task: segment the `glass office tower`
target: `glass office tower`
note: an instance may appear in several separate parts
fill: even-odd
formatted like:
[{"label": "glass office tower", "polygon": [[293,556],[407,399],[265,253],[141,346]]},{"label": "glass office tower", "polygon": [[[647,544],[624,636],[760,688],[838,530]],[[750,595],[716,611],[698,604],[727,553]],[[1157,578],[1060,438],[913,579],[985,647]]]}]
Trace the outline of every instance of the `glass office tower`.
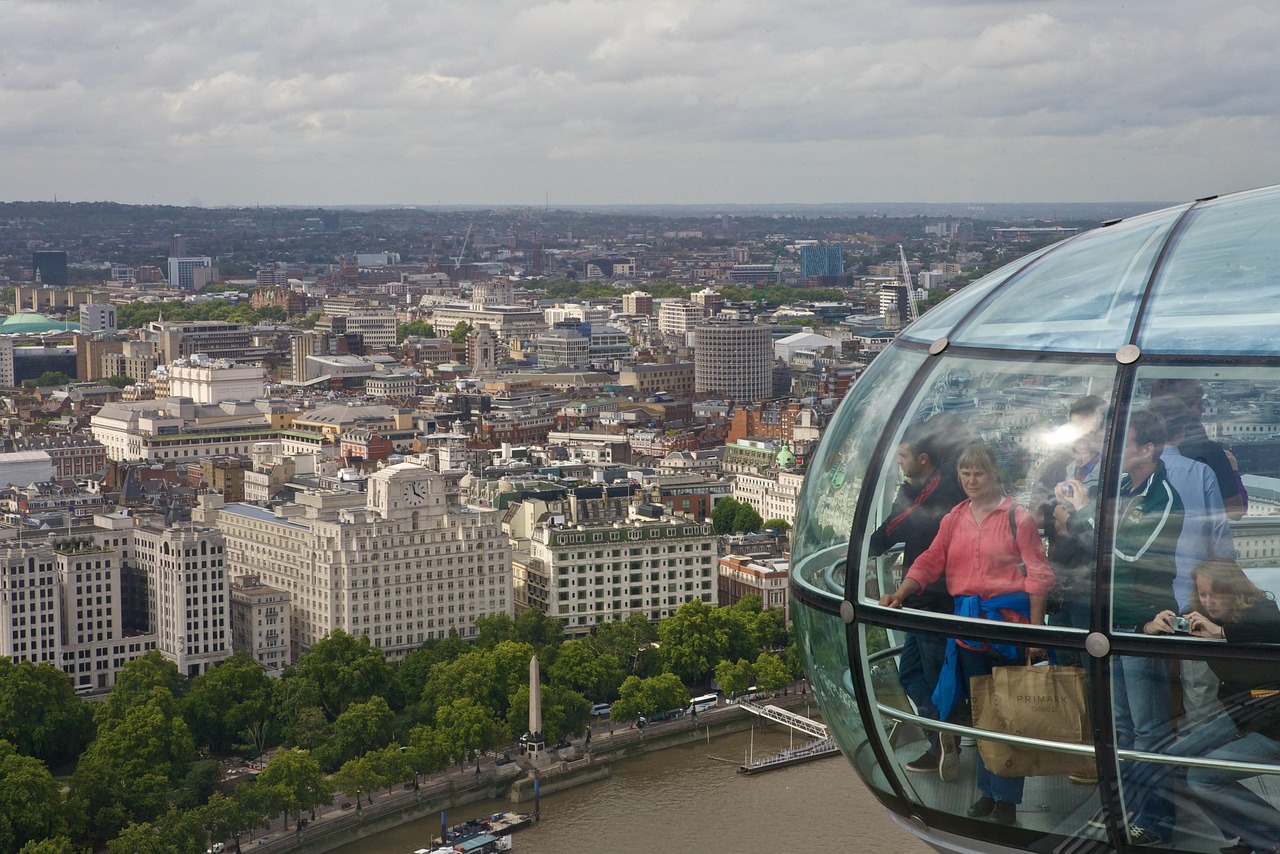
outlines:
[{"label": "glass office tower", "polygon": [[[1280,636],[1236,631],[1246,601],[1261,613],[1271,606],[1251,592],[1220,618],[1224,638],[1191,635],[1172,618],[1207,609],[1219,591],[1198,589],[1207,558],[1233,560],[1255,591],[1280,595],[1280,187],[1213,198],[1112,223],[1033,253],[966,287],[908,327],[855,384],[831,422],[810,465],[800,501],[792,554],[793,612],[810,680],[829,725],[856,772],[904,827],[942,850],[1124,851],[1154,844],[1184,851],[1263,850],[1270,833],[1279,844],[1280,763],[1272,693],[1280,679]],[[879,600],[903,582],[902,541],[881,549],[903,479],[898,446],[916,435],[930,436],[934,455],[953,464],[961,447],[978,442],[993,452],[1003,490],[1033,517],[1058,582],[1042,625],[907,607],[883,607]],[[902,653],[921,643],[943,648],[955,637],[972,650],[1010,644],[1013,660],[987,651],[988,663],[1012,664],[1029,648],[1047,651],[1056,665],[1083,667],[1090,716],[1082,738],[1043,744],[1051,753],[1072,757],[1072,769],[1022,779],[1012,816],[986,808],[978,782],[978,746],[961,746],[958,768],[935,772],[929,765],[930,733],[1031,748],[1036,740],[982,730],[967,713],[963,695],[945,719],[907,695],[902,674],[920,674]],[[981,536],[1018,536],[1002,518]]]}]

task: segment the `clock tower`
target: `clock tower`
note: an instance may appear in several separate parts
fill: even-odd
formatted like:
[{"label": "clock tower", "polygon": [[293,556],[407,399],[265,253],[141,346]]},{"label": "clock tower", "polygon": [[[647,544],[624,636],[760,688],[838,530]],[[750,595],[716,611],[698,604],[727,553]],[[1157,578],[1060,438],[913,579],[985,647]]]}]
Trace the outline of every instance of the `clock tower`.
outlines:
[{"label": "clock tower", "polygon": [[448,504],[443,478],[437,473],[423,466],[413,463],[401,463],[383,469],[370,476],[368,483],[367,505],[370,509],[378,511],[385,519],[408,518],[416,512],[426,517],[446,515]]}]

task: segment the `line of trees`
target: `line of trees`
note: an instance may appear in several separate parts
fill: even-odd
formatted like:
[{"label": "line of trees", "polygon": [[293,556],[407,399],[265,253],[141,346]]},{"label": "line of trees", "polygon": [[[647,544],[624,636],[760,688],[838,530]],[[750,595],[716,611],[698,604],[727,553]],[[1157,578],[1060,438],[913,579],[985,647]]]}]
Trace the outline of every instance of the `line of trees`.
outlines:
[{"label": "line of trees", "polygon": [[[470,761],[517,739],[528,728],[528,662],[536,654],[542,664],[543,735],[550,741],[585,730],[593,702],[614,702],[614,719],[623,721],[686,705],[689,690],[719,679],[726,692],[739,693],[751,684],[779,687],[799,675],[799,661],[781,610],[761,608],[759,597],[747,597],[730,608],[690,600],[655,627],[641,614],[600,625],[592,636],[565,640],[562,623],[534,609],[514,619],[501,615],[480,618],[472,641],[453,636],[427,642],[393,667],[367,637],[334,630],[277,679],[269,678],[257,663],[238,653],[204,675],[188,679],[156,651],[125,666],[110,693],[99,704],[84,701],[57,667],[0,659],[0,850],[32,854],[67,854],[105,846],[111,854],[199,854],[211,840],[240,839],[280,818],[295,823],[342,791],[359,806],[375,793]],[[216,758],[268,754],[272,757],[255,779],[225,784]],[[48,769],[74,766],[64,791]]]}]

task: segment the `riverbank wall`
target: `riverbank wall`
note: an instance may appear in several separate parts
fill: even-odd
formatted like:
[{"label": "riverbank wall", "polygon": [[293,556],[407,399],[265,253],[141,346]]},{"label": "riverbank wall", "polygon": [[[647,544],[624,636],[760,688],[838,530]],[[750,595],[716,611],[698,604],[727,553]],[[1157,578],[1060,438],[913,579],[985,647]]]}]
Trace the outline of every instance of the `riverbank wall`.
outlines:
[{"label": "riverbank wall", "polygon": [[[458,770],[428,782],[417,789],[399,789],[378,795],[360,810],[331,808],[301,832],[273,833],[252,847],[257,854],[276,854],[287,851],[326,852],[409,822],[438,817],[442,810],[450,810],[487,800],[506,799],[528,811],[535,797],[532,770],[511,763],[484,769],[479,773]],[[578,758],[570,761],[555,761],[538,767],[539,790],[544,796],[610,777],[614,762],[671,747],[680,746],[748,730],[760,720],[736,706],[727,705],[693,719],[682,718],[639,729],[614,730],[611,734],[601,728],[587,741],[575,742]],[[769,703],[785,708],[805,708],[807,698],[801,695],[773,698]]]}]

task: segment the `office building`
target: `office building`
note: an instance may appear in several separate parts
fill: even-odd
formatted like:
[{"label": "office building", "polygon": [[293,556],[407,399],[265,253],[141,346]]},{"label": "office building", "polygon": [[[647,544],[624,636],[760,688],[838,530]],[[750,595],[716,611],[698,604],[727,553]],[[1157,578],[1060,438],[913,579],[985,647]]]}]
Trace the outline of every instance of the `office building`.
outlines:
[{"label": "office building", "polygon": [[806,279],[824,276],[839,276],[844,274],[844,267],[842,251],[843,247],[839,244],[803,245],[800,250],[801,260],[801,277]]},{"label": "office building", "polygon": [[216,280],[216,271],[212,266],[212,258],[208,256],[198,257],[168,257],[168,281],[171,288],[187,291],[197,290],[205,284]]},{"label": "office building", "polygon": [[57,251],[39,250],[34,252],[32,258],[33,279],[47,286],[64,287],[68,285],[68,257],[66,251]]},{"label": "office building", "polygon": [[269,510],[246,504],[229,504],[217,512],[217,524],[226,536],[230,565],[235,575],[256,575],[262,584],[290,593],[292,610],[291,661],[334,629],[365,636],[395,661],[430,639],[442,639],[454,630],[465,639],[473,636],[477,617],[498,614],[513,615],[509,545],[501,529],[499,511],[464,506],[453,481],[416,463],[400,463],[370,475],[366,492],[303,492],[295,503]]},{"label": "office building", "polygon": [[622,295],[623,313],[633,315],[652,315],[654,310],[654,299],[652,295],[641,291],[636,291]]},{"label": "office building", "polygon": [[117,330],[116,311],[115,306],[108,303],[90,302],[79,306],[80,327],[82,332],[91,333],[98,332],[113,333]]},{"label": "office building", "polygon": [[198,404],[219,403],[223,401],[241,401],[254,400],[263,396],[266,373],[264,367],[253,365],[241,365],[230,359],[210,359],[202,353],[185,358],[176,360],[165,367],[169,380],[169,396],[188,398]]},{"label": "office building", "polygon": [[695,329],[695,391],[743,402],[772,397],[773,364],[772,334],[769,326],[754,324],[726,324],[702,324]]},{"label": "office building", "polygon": [[264,585],[256,575],[243,575],[233,579],[230,594],[232,637],[232,651],[245,654],[260,664],[269,675],[279,676],[289,662],[291,609],[290,594],[286,591]]}]

